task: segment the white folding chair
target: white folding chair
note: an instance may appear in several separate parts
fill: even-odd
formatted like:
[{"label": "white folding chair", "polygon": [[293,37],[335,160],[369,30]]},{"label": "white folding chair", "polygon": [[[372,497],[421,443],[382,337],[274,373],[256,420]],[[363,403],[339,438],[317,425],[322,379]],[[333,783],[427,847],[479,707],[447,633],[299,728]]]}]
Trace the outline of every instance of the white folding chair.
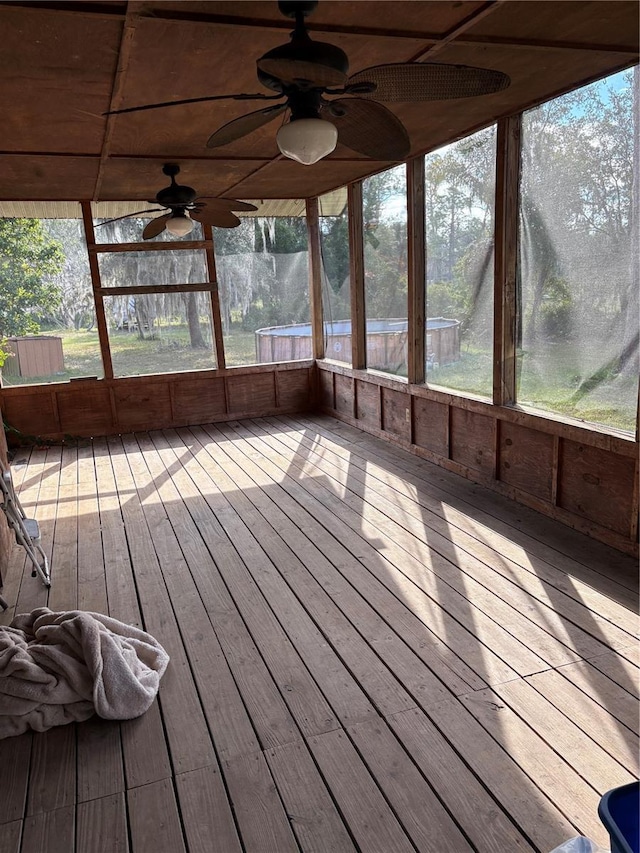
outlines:
[{"label": "white folding chair", "polygon": [[[40,544],[40,532],[38,523],[36,519],[27,518],[22,506],[15,492],[10,470],[2,470],[0,477],[0,485],[3,501],[0,507],[5,514],[10,529],[14,532],[17,544],[25,549],[32,564],[32,577],[40,576],[45,586],[50,588],[51,584],[48,559]],[[7,605],[4,599],[0,599],[0,607],[6,609]]]}]

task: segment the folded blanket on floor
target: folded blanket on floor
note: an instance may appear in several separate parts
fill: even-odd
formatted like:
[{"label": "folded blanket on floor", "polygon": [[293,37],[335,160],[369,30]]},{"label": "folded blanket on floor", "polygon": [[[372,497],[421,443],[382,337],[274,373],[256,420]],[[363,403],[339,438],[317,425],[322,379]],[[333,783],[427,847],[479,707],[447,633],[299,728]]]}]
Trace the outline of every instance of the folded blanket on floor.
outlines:
[{"label": "folded blanket on floor", "polygon": [[0,627],[0,738],[18,735],[29,729],[44,731],[55,726],[86,719],[96,713],[105,719],[130,719],[140,716],[150,707],[157,693],[160,679],[170,659],[160,644],[144,631],[101,614],[79,611],[54,612],[43,606],[29,613],[16,616],[9,627]]}]

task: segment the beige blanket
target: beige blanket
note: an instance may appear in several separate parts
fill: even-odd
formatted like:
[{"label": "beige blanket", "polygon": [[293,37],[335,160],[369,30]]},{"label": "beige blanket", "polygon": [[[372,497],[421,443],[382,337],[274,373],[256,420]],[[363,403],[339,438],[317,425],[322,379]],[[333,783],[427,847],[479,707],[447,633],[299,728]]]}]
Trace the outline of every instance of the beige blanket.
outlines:
[{"label": "beige blanket", "polygon": [[130,719],[142,715],[152,703],[169,660],[167,653],[153,637],[137,628],[100,614],[80,611],[54,612],[43,606],[28,614],[16,616],[9,627],[0,627],[0,738],[18,735],[29,729],[44,731],[55,726],[86,719],[95,713],[106,719]]}]

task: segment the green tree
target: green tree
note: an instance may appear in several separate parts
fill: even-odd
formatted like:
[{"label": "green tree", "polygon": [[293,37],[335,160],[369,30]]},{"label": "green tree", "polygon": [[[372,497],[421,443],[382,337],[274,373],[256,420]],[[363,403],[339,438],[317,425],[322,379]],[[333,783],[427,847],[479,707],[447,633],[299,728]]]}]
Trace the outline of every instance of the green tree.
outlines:
[{"label": "green tree", "polygon": [[64,257],[61,245],[46,234],[40,221],[33,219],[8,218],[0,220],[0,341],[10,336],[19,336],[39,332],[42,315],[50,312],[60,301],[60,289],[52,278],[63,269]]}]

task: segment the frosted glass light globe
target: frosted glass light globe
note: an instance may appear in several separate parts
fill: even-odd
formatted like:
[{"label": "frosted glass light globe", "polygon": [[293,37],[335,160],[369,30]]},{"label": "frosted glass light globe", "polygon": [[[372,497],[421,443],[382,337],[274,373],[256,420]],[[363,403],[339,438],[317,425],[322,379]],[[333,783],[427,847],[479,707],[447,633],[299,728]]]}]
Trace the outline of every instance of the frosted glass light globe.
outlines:
[{"label": "frosted glass light globe", "polygon": [[194,229],[194,221],[185,213],[183,214],[176,214],[169,219],[166,224],[166,230],[175,236],[180,237],[188,235]]},{"label": "frosted glass light globe", "polygon": [[279,149],[283,155],[306,165],[315,163],[332,152],[336,148],[338,133],[336,126],[330,122],[315,118],[304,118],[291,121],[280,128],[276,138]]}]

